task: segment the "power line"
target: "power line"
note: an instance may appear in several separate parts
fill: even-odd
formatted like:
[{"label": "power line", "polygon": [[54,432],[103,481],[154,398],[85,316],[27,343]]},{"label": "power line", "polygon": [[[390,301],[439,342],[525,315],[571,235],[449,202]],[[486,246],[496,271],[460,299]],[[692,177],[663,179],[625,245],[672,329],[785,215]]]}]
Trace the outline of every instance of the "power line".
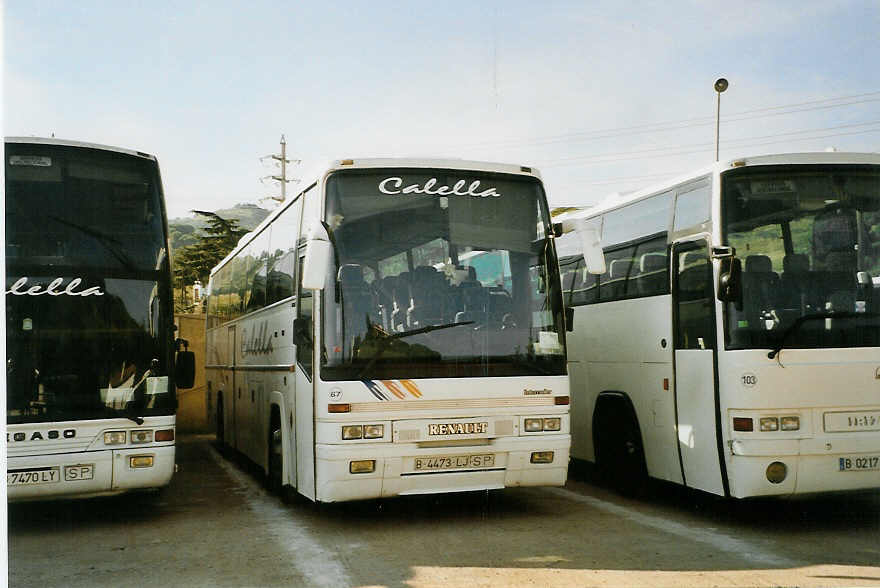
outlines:
[{"label": "power line", "polygon": [[[659,147],[634,151],[553,159],[537,164],[540,168],[556,167],[574,164],[609,163],[637,159],[698,153],[713,145],[703,142],[683,145]],[[876,125],[880,125],[880,120],[868,122],[805,130],[731,140],[725,141],[725,147],[746,147],[769,144],[817,139],[880,131],[880,128],[870,129],[854,132],[781,140],[776,140],[765,143],[759,142],[765,139],[777,139],[781,137],[791,137],[807,133],[813,133],[855,128]],[[681,150],[698,149],[695,151],[681,151]],[[661,155],[651,155],[659,152]]]},{"label": "power line", "polygon": [[[483,142],[460,146],[466,148],[490,147],[513,148],[525,145],[545,145],[576,140],[599,140],[640,134],[648,132],[665,132],[694,127],[710,125],[714,122],[714,117],[708,116],[679,120],[577,132],[541,137],[523,141],[515,140]],[[722,123],[727,123],[766,117],[820,110],[825,110],[868,103],[880,102],[880,91],[836,97],[737,112],[722,117]]]}]

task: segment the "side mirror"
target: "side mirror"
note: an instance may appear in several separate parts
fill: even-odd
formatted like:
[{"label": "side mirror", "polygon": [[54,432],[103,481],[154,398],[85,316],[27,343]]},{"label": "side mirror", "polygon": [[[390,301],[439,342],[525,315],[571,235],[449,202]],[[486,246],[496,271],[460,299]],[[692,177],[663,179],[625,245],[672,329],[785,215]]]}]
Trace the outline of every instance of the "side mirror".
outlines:
[{"label": "side mirror", "polygon": [[586,268],[590,274],[599,275],[606,273],[606,264],[603,252],[601,246],[601,241],[599,233],[594,227],[584,227],[576,229],[581,240]]},{"label": "side mirror", "polygon": [[195,353],[187,350],[188,351],[178,351],[176,355],[175,362],[174,378],[176,388],[181,389],[189,389],[194,386],[195,374]]},{"label": "side mirror", "polygon": [[299,346],[303,345],[307,346],[311,344],[310,320],[305,318],[295,318],[293,325],[293,340],[295,345]]},{"label": "side mirror", "polygon": [[722,262],[719,278],[717,299],[723,302],[734,302],[739,311],[742,307],[742,269],[741,260],[735,257],[724,257]]},{"label": "side mirror", "polygon": [[308,232],[306,250],[301,278],[302,288],[306,290],[323,290],[325,285],[326,277],[332,261],[332,248],[326,229],[321,223],[316,223]]},{"label": "side mirror", "polygon": [[560,222],[556,223],[552,224],[553,233],[554,237],[561,237],[564,233],[563,226],[564,225]]},{"label": "side mirror", "polygon": [[574,328],[574,307],[565,307],[565,323],[567,332],[573,332]]}]

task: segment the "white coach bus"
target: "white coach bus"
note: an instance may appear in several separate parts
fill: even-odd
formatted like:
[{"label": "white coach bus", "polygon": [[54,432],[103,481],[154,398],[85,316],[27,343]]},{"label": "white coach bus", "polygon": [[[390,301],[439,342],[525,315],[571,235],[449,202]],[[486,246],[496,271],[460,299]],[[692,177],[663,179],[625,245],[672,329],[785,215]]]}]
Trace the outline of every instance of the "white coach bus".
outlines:
[{"label": "white coach bus", "polygon": [[443,160],[364,159],[335,161],[308,188],[274,212],[212,271],[207,304],[207,377],[209,418],[215,419],[219,441],[258,464],[275,490],[293,489],[314,501],[329,502],[408,494],[462,491],[533,485],[563,485],[566,479],[570,444],[563,308],[552,229],[544,191],[538,172],[526,167]]},{"label": "white coach bus", "polygon": [[175,468],[175,388],[192,387],[193,352],[175,350],[170,262],[168,256],[166,216],[158,165],[155,156],[130,150],[56,139],[9,138],[5,139],[5,186],[7,495],[9,500],[86,497],[168,485]]},{"label": "white coach bus", "polygon": [[[562,224],[568,233],[558,240],[565,304],[575,310],[574,329],[568,338],[572,396],[572,458],[592,462],[620,486],[634,488],[648,476],[724,496],[741,497],[801,494],[880,487],[880,154],[829,153],[768,155],[723,162],[665,184],[608,200],[597,207],[567,214]],[[588,269],[581,254],[585,249],[594,259]]]}]

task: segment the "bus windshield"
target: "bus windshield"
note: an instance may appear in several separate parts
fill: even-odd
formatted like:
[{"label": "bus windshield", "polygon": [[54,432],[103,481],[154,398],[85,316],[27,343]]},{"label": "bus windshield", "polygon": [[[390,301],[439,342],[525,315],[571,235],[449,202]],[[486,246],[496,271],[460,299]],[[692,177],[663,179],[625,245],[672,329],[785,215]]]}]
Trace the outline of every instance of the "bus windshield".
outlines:
[{"label": "bus windshield", "polygon": [[168,376],[172,359],[170,283],[158,166],[152,159],[84,147],[11,142],[6,144],[5,229],[6,277],[7,420],[9,424],[129,416],[133,418],[174,412],[175,402]]},{"label": "bus windshield", "polygon": [[875,167],[839,166],[770,166],[728,171],[722,181],[724,243],[735,248],[737,257],[742,261],[742,299],[725,305],[725,341],[728,349],[774,348],[780,345],[797,348],[861,347],[880,346],[880,174]]},{"label": "bus windshield", "polygon": [[324,292],[322,378],[328,380],[565,374],[564,337],[560,291],[552,240],[548,238],[549,216],[541,183],[531,177],[437,169],[384,169],[338,172],[327,180],[327,221],[337,253],[334,287]]}]

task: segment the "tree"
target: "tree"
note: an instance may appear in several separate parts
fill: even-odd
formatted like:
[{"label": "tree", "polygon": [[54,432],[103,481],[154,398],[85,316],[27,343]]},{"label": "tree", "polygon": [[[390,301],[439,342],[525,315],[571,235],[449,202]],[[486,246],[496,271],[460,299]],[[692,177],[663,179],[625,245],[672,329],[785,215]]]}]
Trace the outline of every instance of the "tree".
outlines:
[{"label": "tree", "polygon": [[199,236],[195,243],[174,252],[173,267],[175,294],[175,311],[182,311],[192,308],[191,300],[187,294],[187,286],[198,280],[207,285],[211,269],[219,263],[236,246],[238,242],[248,231],[240,227],[237,219],[225,219],[213,212],[194,210],[192,212],[206,218],[208,225]]}]

